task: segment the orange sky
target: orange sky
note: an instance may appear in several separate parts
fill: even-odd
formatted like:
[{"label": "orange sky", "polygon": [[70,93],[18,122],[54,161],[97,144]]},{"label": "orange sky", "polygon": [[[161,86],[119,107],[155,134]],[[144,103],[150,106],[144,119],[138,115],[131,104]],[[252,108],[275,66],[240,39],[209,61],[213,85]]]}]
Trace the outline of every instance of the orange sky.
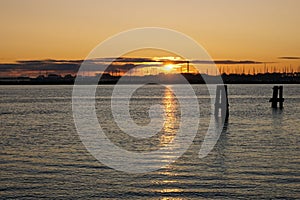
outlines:
[{"label": "orange sky", "polygon": [[214,0],[210,1],[194,0],[185,1],[179,0],[151,0],[147,1],[137,0],[89,0],[85,1],[81,0],[28,0],[24,1],[12,0],[0,0],[1,43],[0,48],[0,63],[11,62],[17,60],[44,59],[48,58],[55,59],[84,59],[93,48],[102,41],[115,34],[132,28],[152,26],[170,28],[188,35],[193,38],[206,49],[213,59],[252,60],[266,62],[278,62],[284,65],[291,65],[296,67],[300,66],[300,60],[282,60],[277,58],[283,56],[300,56],[300,0],[247,0],[243,1],[235,0]]}]

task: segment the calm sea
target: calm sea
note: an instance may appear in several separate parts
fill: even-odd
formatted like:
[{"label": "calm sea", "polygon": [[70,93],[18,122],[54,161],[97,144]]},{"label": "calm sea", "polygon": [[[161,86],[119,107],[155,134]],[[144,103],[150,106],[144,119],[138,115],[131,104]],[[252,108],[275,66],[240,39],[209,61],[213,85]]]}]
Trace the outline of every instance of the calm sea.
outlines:
[{"label": "calm sea", "polygon": [[[200,123],[197,134],[193,143],[183,156],[173,163],[157,171],[140,174],[130,174],[112,169],[101,163],[88,153],[77,134],[73,119],[72,108],[72,86],[0,86],[0,197],[2,199],[12,198],[39,199],[43,198],[78,199],[198,199],[204,198],[222,199],[300,199],[300,85],[284,85],[284,93],[285,101],[283,110],[272,110],[268,101],[272,94],[272,85],[228,85],[230,115],[228,123],[214,148],[207,157],[200,159],[198,154],[209,124],[210,102],[206,87],[202,85],[193,85],[200,107]],[[156,85],[149,85],[141,88],[134,93],[130,103],[130,113],[135,122],[140,125],[145,125],[150,122],[148,110],[151,105],[160,104],[164,107],[167,114],[164,126],[160,133],[148,140],[135,140],[122,132],[114,122],[110,109],[110,96],[114,86],[99,86],[96,95],[96,106],[98,119],[108,138],[118,146],[131,151],[151,151],[157,149],[171,141],[179,126],[180,116],[178,110],[180,106],[170,89]],[[179,85],[169,87],[180,87]]]}]

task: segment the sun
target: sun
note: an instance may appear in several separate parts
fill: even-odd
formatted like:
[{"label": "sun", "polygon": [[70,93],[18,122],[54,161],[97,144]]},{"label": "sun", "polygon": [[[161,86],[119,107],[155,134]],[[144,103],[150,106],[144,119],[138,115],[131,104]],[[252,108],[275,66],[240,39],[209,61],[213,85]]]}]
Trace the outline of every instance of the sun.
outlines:
[{"label": "sun", "polygon": [[176,67],[172,64],[168,64],[164,66],[163,69],[163,70],[167,72],[170,72]]}]

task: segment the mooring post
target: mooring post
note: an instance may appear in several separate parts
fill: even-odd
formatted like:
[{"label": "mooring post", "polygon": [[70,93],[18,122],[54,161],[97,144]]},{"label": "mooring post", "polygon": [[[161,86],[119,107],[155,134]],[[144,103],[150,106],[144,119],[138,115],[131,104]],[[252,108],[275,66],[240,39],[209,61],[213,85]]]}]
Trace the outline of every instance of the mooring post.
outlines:
[{"label": "mooring post", "polygon": [[[277,108],[277,104],[279,101],[279,106],[281,110],[283,107],[284,98],[283,97],[283,86],[274,86],[273,89],[273,95],[271,99],[268,101],[271,102],[271,107],[273,108]],[[279,98],[278,96],[279,94]]]},{"label": "mooring post", "polygon": [[215,109],[215,117],[218,117],[220,109],[221,109],[221,116],[222,118],[225,114],[225,120],[228,119],[229,115],[229,105],[228,100],[227,85],[217,85],[216,92]]},{"label": "mooring post", "polygon": [[283,86],[279,86],[279,106],[281,110],[283,107],[284,98],[283,97]]},{"label": "mooring post", "polygon": [[272,102],[271,108],[272,107],[273,108],[277,108],[277,104],[278,90],[278,86],[274,86],[273,89],[273,96],[270,101]]},{"label": "mooring post", "polygon": [[220,101],[220,97],[221,91],[219,87],[219,85],[217,85],[216,91],[215,106],[215,116],[218,117],[219,110],[220,108],[220,103],[221,105]]}]

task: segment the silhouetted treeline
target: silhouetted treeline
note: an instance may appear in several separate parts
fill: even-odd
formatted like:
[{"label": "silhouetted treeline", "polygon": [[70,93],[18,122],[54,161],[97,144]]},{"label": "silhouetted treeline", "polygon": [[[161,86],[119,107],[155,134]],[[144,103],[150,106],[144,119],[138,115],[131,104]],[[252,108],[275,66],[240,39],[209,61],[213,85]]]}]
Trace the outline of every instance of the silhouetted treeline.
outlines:
[{"label": "silhouetted treeline", "polygon": [[[269,73],[252,75],[240,74],[222,74],[221,76],[225,84],[300,84],[300,73],[298,72],[296,73]],[[183,83],[179,76],[184,76],[187,81],[192,84],[205,84],[205,81],[209,83],[213,83],[216,76],[211,75],[203,74],[181,73],[183,74],[164,74],[141,76],[125,76],[121,79],[123,84],[148,83],[178,84]],[[34,78],[26,77],[18,77],[0,78],[0,85],[24,85],[26,84],[31,85],[47,85],[66,84],[66,85],[75,83],[76,76],[68,75],[62,76],[55,74],[50,74],[47,76],[42,75]],[[102,75],[92,76],[77,76],[77,83],[84,84],[94,84],[98,82],[98,84],[116,84],[122,76],[113,76],[107,73]]]}]

